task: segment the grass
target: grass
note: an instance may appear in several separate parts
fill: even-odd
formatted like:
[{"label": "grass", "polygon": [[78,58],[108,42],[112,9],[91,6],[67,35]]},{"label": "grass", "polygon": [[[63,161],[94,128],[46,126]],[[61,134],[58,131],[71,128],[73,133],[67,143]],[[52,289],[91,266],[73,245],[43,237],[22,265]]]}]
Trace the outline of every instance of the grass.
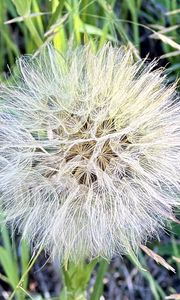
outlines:
[{"label": "grass", "polygon": [[[0,246],[0,265],[2,266],[4,273],[4,275],[0,274],[0,279],[6,283],[8,283],[14,292],[15,295],[17,300],[25,300],[25,294],[21,291],[24,290],[26,291],[28,285],[28,281],[25,277],[21,285],[21,290],[17,288],[17,284],[18,286],[22,274],[26,273],[27,269],[28,269],[28,265],[30,258],[30,251],[29,247],[26,243],[25,241],[21,240],[18,251],[13,239],[10,235],[5,225],[2,225],[1,232],[1,238],[3,245],[4,246]],[[1,222],[3,223],[3,213],[0,214],[1,218]],[[18,254],[19,252],[19,256],[18,258]]]},{"label": "grass", "polygon": [[[3,81],[9,69],[13,67],[16,59],[18,57],[25,53],[33,53],[45,45],[50,42],[60,51],[66,51],[70,43],[75,47],[80,44],[86,43],[90,43],[94,49],[99,49],[105,42],[110,41],[116,45],[125,44],[134,49],[135,55],[140,55],[144,57],[148,54],[150,58],[158,57],[160,65],[166,66],[170,81],[176,80],[180,74],[180,64],[179,60],[180,54],[180,13],[178,0],[160,0],[154,1],[132,0],[127,1],[103,0],[65,0],[22,0],[0,0],[0,79]],[[28,245],[24,242],[19,243],[18,249],[12,240],[7,229],[2,225],[1,235],[0,258],[1,270],[0,279],[6,283],[11,289],[17,300],[31,299],[28,290],[28,276],[32,261],[29,256],[30,250]],[[178,241],[178,236],[180,233],[179,227],[173,225],[168,243],[156,243],[152,248],[156,248],[158,253],[164,256],[171,263],[175,264],[177,271],[180,277],[180,264],[171,257],[179,257],[180,253],[180,245]],[[142,252],[138,261],[133,257],[129,258],[136,268],[140,268],[140,271],[145,278],[151,289],[153,297],[157,300],[164,299],[165,294],[162,288],[153,276],[140,267],[147,268],[146,257]],[[104,261],[99,267],[95,284],[95,289],[92,293],[91,299],[98,299],[103,289],[102,279],[107,268],[106,264]],[[171,286],[168,293],[175,292]],[[26,276],[22,277],[24,273]]]}]

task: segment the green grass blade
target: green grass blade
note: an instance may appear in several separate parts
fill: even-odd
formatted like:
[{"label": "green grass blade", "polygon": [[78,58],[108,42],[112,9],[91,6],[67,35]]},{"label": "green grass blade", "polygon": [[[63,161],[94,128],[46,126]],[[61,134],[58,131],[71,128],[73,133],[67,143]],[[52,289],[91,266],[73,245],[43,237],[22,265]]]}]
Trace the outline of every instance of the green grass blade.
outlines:
[{"label": "green grass blade", "polygon": [[128,1],[127,2],[127,3],[129,10],[131,14],[133,23],[132,22],[133,29],[133,33],[134,45],[138,48],[136,49],[140,49],[140,39],[139,34],[138,17],[138,9],[137,9],[135,0],[130,0]]},{"label": "green grass blade", "polygon": [[12,0],[12,1],[15,6],[17,11],[20,16],[28,15],[30,12],[31,4],[31,0]]},{"label": "green grass blade", "polygon": [[101,260],[99,264],[99,268],[97,272],[96,279],[93,289],[93,291],[91,295],[90,300],[99,300],[101,295],[102,295],[103,289],[103,280],[104,276],[107,271],[109,264],[106,260]]},{"label": "green grass blade", "polygon": [[[29,261],[30,257],[30,251],[29,246],[26,241],[22,240],[21,241],[21,252],[20,250],[21,256],[21,262],[22,274],[24,274],[28,268]],[[23,290],[24,288],[26,291],[28,282],[28,278],[27,275],[22,283]]]},{"label": "green grass blade", "polygon": [[24,19],[24,23],[28,29],[30,33],[30,37],[33,41],[35,43],[36,47],[40,47],[41,46],[43,42],[31,18],[32,17],[28,17],[31,11],[30,12],[31,4],[31,0],[27,0],[23,1],[19,0],[12,0],[12,1],[15,6],[18,13],[21,17],[25,17]]},{"label": "green grass blade", "polygon": [[0,247],[0,262],[10,282],[12,287],[15,288],[19,280],[18,275],[18,267],[17,269],[12,258],[9,254],[7,250],[1,246]]},{"label": "green grass blade", "polygon": [[[40,32],[41,36],[43,36],[44,32],[44,27],[43,23],[42,16],[39,16],[34,19],[34,23],[37,24],[38,31]],[[37,0],[32,0],[32,9],[34,13],[40,13],[41,11]]]},{"label": "green grass blade", "polygon": [[[100,38],[103,34],[103,30],[97,27],[87,24],[82,24],[84,25],[80,28],[80,32],[86,33],[86,32],[90,35],[95,35],[93,36],[99,37],[100,35]],[[113,42],[117,42],[117,39],[113,36],[109,34],[107,34],[107,36],[108,40]]]},{"label": "green grass blade", "polygon": [[60,0],[58,6],[57,5],[55,12],[54,10],[54,6],[52,9],[53,12],[48,24],[47,28],[50,28],[51,26],[51,25],[55,24],[57,20],[61,17],[62,13],[62,10],[64,6],[65,2],[65,0],[60,1],[62,0]]},{"label": "green grass blade", "polygon": [[[67,38],[66,33],[63,22],[61,24],[61,20],[65,15],[62,16],[62,10],[64,6],[65,1],[63,0],[61,1],[55,0],[53,1],[52,2],[52,15],[49,21],[47,29],[50,30],[52,26],[53,27],[55,28],[54,30],[54,34],[53,41],[54,47],[62,52],[66,50],[67,46]],[[57,23],[57,27],[56,25]]]},{"label": "green grass blade", "polygon": [[14,299],[14,295],[15,295],[22,285],[22,284],[24,281],[29,272],[36,261],[38,257],[42,251],[42,249],[40,248],[36,255],[32,257],[32,258],[29,262],[28,267],[21,277],[19,281],[15,287],[13,292],[9,298],[9,300],[13,300]]}]

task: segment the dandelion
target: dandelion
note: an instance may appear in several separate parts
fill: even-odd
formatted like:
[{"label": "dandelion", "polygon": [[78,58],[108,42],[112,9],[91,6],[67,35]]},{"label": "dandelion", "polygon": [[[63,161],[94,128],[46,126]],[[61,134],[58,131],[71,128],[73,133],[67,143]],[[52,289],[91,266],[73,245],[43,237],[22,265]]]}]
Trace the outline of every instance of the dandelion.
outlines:
[{"label": "dandelion", "polygon": [[6,213],[7,221],[18,227],[25,238],[33,242],[37,247],[42,246],[53,256],[58,256],[62,261],[65,257],[73,261],[100,256],[110,258],[116,254],[127,254],[132,249],[137,250],[140,245],[153,237],[157,237],[169,219],[173,219],[173,209],[179,205],[178,197],[180,166],[180,107],[174,85],[168,85],[161,69],[155,70],[156,62],[147,63],[142,60],[135,62],[131,51],[123,47],[117,48],[107,44],[95,54],[89,46],[83,46],[62,55],[49,46],[34,57],[26,56],[18,60],[16,74],[13,83],[0,87],[0,144],[0,180],[1,204]]}]

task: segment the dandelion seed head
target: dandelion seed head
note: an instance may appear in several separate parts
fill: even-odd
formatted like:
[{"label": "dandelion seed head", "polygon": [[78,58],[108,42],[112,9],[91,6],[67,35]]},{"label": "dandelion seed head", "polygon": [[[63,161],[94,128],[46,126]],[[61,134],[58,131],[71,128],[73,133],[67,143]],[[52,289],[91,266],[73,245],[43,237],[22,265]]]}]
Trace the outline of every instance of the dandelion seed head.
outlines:
[{"label": "dandelion seed head", "polygon": [[36,248],[42,246],[53,256],[58,256],[62,261],[65,257],[74,261],[99,256],[111,258],[114,254],[128,254],[131,248],[137,250],[140,244],[159,234],[159,230],[163,228],[167,220],[172,218],[174,207],[180,206],[178,198],[180,166],[180,107],[174,85],[168,85],[161,69],[155,69],[156,62],[147,63],[142,60],[134,61],[131,51],[124,48],[117,48],[107,44],[95,54],[89,46],[83,46],[61,55],[50,46],[40,52],[37,57],[26,56],[18,60],[18,73],[11,84],[3,85],[0,90],[0,103],[1,107],[0,118],[0,180],[1,204],[6,213],[6,219],[19,228],[25,238],[34,242]]}]

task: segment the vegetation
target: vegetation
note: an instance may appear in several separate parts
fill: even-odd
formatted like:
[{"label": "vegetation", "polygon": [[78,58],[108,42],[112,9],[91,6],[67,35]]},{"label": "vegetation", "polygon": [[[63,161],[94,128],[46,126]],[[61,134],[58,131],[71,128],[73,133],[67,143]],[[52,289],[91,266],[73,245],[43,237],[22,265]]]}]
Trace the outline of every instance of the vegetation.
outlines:
[{"label": "vegetation", "polygon": [[[165,67],[170,82],[177,80],[180,73],[180,8],[180,0],[151,0],[147,1],[139,0],[80,0],[9,0],[0,0],[0,78],[2,82],[10,75],[9,71],[14,65],[16,58],[24,54],[35,53],[50,41],[58,51],[66,51],[70,45],[75,46],[89,42],[94,49],[99,49],[105,43],[109,41],[117,45],[125,44],[133,50],[136,57],[141,56],[149,59],[159,58],[159,65]],[[0,240],[0,298],[21,300],[30,299],[48,299],[46,295],[32,296],[29,285],[31,269],[36,262],[41,251],[34,256],[30,256],[30,248],[24,241],[20,241],[17,237],[13,239],[6,227],[2,225]],[[173,222],[169,226],[168,237],[163,237],[161,242],[155,241],[149,247],[154,251],[165,258],[167,262],[175,268],[180,282],[180,239],[180,227]],[[138,258],[133,255],[126,260],[136,267],[145,279],[151,290],[150,299],[160,300],[169,295],[177,294],[168,299],[180,299],[177,295],[180,291],[176,290],[179,286],[167,285],[165,291],[158,281],[148,269],[148,258],[143,249]],[[98,299],[103,292],[103,278],[108,264],[104,261],[98,265],[93,287],[90,292],[91,300]],[[80,279],[86,281],[85,277],[73,279],[75,291]],[[65,291],[57,299],[67,299]],[[73,265],[68,276],[73,276]],[[83,274],[86,274],[86,269],[82,266]],[[158,261],[163,265],[163,261]],[[67,285],[67,275],[65,279]]]}]

